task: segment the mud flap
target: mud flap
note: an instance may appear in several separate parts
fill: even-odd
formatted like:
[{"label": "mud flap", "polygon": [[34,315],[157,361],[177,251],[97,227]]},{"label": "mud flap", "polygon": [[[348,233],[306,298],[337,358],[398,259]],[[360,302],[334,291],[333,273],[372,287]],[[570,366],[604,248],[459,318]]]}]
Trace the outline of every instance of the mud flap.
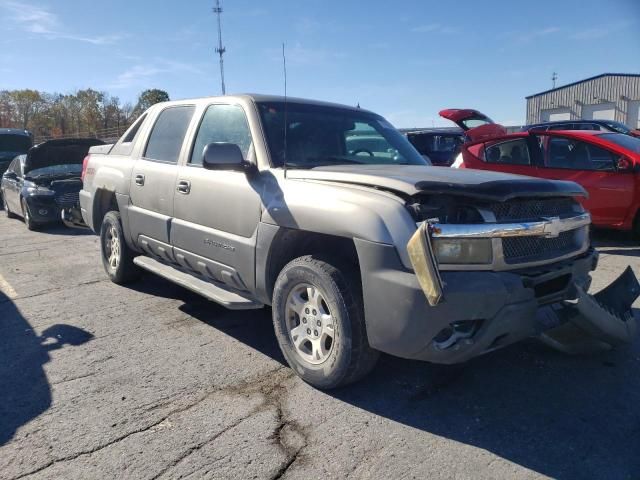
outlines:
[{"label": "mud flap", "polygon": [[631,268],[627,267],[624,273],[603,290],[592,296],[588,294],[579,286],[575,285],[577,299],[566,301],[562,307],[553,310],[562,324],[540,334],[540,339],[546,344],[565,353],[572,354],[588,353],[607,350],[615,346],[632,342],[637,332],[637,326],[631,306],[640,294],[640,284]]}]

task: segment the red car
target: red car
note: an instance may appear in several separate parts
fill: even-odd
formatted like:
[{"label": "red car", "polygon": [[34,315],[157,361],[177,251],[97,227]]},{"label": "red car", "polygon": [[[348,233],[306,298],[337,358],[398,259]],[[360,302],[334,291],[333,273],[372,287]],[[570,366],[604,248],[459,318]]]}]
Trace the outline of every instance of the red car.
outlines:
[{"label": "red car", "polygon": [[440,115],[456,123],[465,130],[466,140],[462,147],[461,154],[451,167],[491,170],[551,179],[576,181],[588,191],[590,197],[582,202],[584,207],[591,212],[594,226],[623,230],[631,230],[640,237],[640,139],[624,134],[590,130],[560,130],[546,131],[534,130],[508,134],[503,126],[493,123],[488,117],[474,110],[449,109],[441,111]]}]

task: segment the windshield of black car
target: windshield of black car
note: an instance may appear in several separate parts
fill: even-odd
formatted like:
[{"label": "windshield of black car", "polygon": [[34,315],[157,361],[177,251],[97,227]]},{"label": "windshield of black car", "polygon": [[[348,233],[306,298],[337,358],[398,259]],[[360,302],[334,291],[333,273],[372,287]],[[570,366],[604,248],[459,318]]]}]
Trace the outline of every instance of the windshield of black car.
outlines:
[{"label": "windshield of black car", "polygon": [[605,122],[605,124],[611,128],[611,129],[620,133],[626,134],[630,134],[630,129],[625,125],[619,122],[613,121]]},{"label": "windshield of black car", "polygon": [[33,178],[47,176],[69,176],[80,175],[82,168],[82,164],[64,164],[62,165],[52,165],[31,170],[27,174],[28,177]]},{"label": "windshield of black car", "polygon": [[0,134],[0,152],[9,152],[17,154],[22,154],[27,152],[32,145],[32,142],[30,137],[26,135],[6,134]]},{"label": "windshield of black car", "polygon": [[624,148],[636,153],[640,153],[640,138],[635,137],[628,135],[617,133],[609,133],[605,134],[601,134],[600,137],[601,138],[616,144]]},{"label": "windshield of black car", "polygon": [[[286,158],[287,167],[300,168],[312,168],[317,166],[347,164],[380,165],[424,165],[428,164],[402,134],[380,116],[368,112],[291,102],[286,104],[286,113],[284,102],[265,102],[258,105],[274,167],[282,167]],[[285,117],[287,126],[285,152]]]}]

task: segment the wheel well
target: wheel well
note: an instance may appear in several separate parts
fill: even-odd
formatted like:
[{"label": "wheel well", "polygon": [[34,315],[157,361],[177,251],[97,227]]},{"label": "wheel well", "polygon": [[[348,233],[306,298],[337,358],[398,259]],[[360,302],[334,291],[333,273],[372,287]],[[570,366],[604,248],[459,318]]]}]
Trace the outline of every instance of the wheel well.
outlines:
[{"label": "wheel well", "polygon": [[269,259],[267,268],[266,289],[270,299],[273,294],[273,288],[279,274],[286,264],[296,258],[307,255],[316,255],[324,259],[330,259],[334,265],[347,265],[359,268],[359,263],[357,253],[353,239],[304,231],[287,229],[280,232],[273,240],[269,254]]},{"label": "wheel well", "polygon": [[105,215],[110,211],[119,211],[115,193],[107,190],[97,190],[95,194],[93,218],[93,223],[94,231],[99,232]]}]

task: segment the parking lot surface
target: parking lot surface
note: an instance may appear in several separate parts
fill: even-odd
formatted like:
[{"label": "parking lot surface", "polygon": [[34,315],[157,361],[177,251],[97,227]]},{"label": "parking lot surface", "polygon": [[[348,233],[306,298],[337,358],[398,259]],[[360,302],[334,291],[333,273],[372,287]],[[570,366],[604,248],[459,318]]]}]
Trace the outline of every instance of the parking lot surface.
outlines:
[{"label": "parking lot surface", "polygon": [[[305,385],[286,367],[272,330],[270,310],[232,312],[151,274],[126,288],[108,282],[100,261],[97,236],[57,227],[30,233],[19,220],[9,220],[0,211],[0,478],[233,478],[244,479],[307,478],[592,478],[625,479],[640,478],[640,344],[590,357],[566,357],[532,341],[481,357],[463,366],[444,367],[383,356],[375,372],[357,385],[325,393]],[[640,245],[621,235],[597,233],[596,242],[602,254],[592,289],[598,290],[615,278],[629,263],[640,276]]]}]

